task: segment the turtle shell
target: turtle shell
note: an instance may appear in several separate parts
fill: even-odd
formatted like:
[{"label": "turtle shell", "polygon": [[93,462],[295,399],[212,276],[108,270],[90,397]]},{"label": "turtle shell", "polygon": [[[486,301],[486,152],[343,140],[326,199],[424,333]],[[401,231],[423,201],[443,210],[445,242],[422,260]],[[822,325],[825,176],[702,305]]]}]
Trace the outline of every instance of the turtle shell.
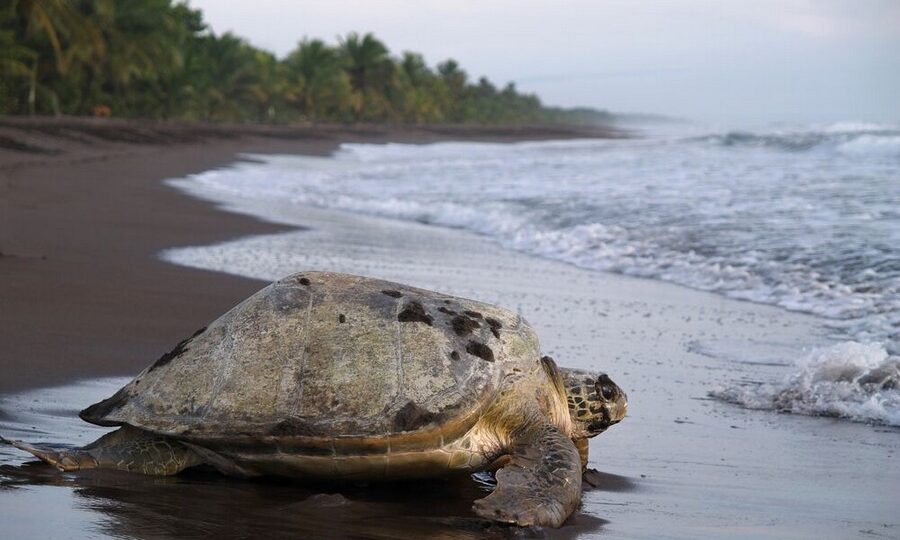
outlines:
[{"label": "turtle shell", "polygon": [[337,273],[308,272],[291,275],[264,288],[161,357],[113,396],[81,412],[83,420],[106,426],[127,424],[160,434],[202,441],[206,439],[257,440],[261,437],[381,437],[442,427],[473,417],[492,402],[506,375],[532,370],[539,361],[539,344],[533,329],[518,315],[499,307],[380,280]]}]

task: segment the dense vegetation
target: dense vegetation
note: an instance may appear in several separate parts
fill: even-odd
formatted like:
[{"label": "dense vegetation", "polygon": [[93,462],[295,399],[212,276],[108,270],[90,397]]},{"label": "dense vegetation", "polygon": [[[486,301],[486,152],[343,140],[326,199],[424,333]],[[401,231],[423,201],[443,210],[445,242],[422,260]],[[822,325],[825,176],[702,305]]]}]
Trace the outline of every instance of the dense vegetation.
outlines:
[{"label": "dense vegetation", "polygon": [[295,121],[440,123],[524,123],[549,122],[584,123],[608,120],[606,113],[589,109],[566,110],[544,107],[536,96],[518,92],[512,83],[500,89],[483,77],[474,83],[453,59],[430,68],[419,54],[407,52],[396,58],[374,35],[349,34],[333,46],[322,41],[305,39],[282,60],[231,34],[216,35],[207,28],[199,11],[170,0],[0,0],[0,114],[41,114],[96,115],[226,121],[287,122]]}]

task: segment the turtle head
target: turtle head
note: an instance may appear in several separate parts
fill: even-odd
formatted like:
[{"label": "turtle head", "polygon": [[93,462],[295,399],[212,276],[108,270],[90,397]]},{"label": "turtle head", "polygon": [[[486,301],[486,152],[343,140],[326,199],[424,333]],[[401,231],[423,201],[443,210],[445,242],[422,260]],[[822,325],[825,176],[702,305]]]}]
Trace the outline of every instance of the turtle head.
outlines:
[{"label": "turtle head", "polygon": [[610,426],[619,422],[625,417],[627,409],[627,397],[624,391],[620,388],[604,373],[584,370],[561,368],[560,370],[565,387],[568,406],[574,426],[573,439],[588,438],[600,434]]}]

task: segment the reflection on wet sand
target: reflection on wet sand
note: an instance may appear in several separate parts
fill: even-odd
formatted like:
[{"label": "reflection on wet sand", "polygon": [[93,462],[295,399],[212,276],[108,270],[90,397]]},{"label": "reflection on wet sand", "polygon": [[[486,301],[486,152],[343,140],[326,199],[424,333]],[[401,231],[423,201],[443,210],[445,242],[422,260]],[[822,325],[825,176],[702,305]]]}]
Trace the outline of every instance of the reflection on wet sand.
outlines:
[{"label": "reflection on wet sand", "polygon": [[[306,486],[274,479],[247,481],[225,478],[211,471],[194,470],[175,477],[151,477],[114,471],[84,471],[77,473],[61,473],[39,461],[18,466],[0,465],[0,502],[19,496],[20,490],[71,489],[71,506],[87,513],[92,523],[88,529],[51,531],[61,536],[76,535],[93,536],[97,533],[110,536],[146,539],[207,537],[226,538],[266,536],[304,538],[328,537],[393,539],[420,538],[462,539],[475,538],[569,538],[598,532],[606,521],[577,512],[560,530],[522,529],[490,523],[474,517],[470,509],[473,501],[485,495],[491,478],[474,483],[468,476],[438,480],[384,484],[336,486]],[[593,472],[590,483],[612,491],[634,489],[629,479]],[[55,508],[49,507],[41,511],[53,512]]]}]

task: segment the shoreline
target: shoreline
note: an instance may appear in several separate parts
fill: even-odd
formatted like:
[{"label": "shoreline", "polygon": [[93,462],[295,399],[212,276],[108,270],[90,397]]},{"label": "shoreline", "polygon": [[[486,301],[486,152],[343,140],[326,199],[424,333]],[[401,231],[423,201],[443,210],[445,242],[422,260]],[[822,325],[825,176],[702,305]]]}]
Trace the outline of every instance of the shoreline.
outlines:
[{"label": "shoreline", "polygon": [[221,273],[175,266],[157,257],[162,249],[208,244],[251,235],[280,232],[296,229],[219,209],[213,203],[187,196],[163,182],[240,161],[240,153],[279,153],[327,156],[344,142],[425,143],[446,140],[525,141],[560,138],[619,137],[622,131],[551,126],[482,127],[474,126],[425,126],[421,127],[212,125],[83,118],[5,118],[0,118],[0,306],[0,339],[5,345],[0,353],[0,393],[65,383],[74,379],[136,373],[181,339],[263,286],[263,282]]},{"label": "shoreline", "polygon": [[[66,165],[21,168],[23,176],[4,176],[2,201],[16,200],[13,216],[43,228],[32,232],[52,256],[0,258],[0,273],[20,264],[19,281],[45,294],[34,298],[18,293],[35,320],[16,334],[5,325],[1,331],[40,346],[64,348],[66,338],[81,345],[81,363],[63,365],[80,382],[0,395],[0,432],[29,441],[84,445],[105,430],[81,421],[74,411],[117,390],[125,378],[107,378],[114,373],[133,375],[174,343],[272,279],[304,267],[363,274],[502,305],[522,313],[539,333],[543,351],[567,367],[605,370],[629,394],[629,417],[591,443],[592,489],[585,491],[581,508],[561,529],[534,532],[545,538],[723,538],[890,537],[900,528],[893,506],[900,472],[891,466],[900,448],[900,430],[833,419],[750,410],[707,397],[711,387],[736,380],[771,381],[791,368],[779,361],[828,341],[818,318],[660,281],[587,270],[565,263],[505,249],[472,232],[281,202],[259,201],[213,190],[171,171],[172,183],[149,179],[161,169],[176,171],[254,151],[246,140],[157,151]],[[449,537],[460,538],[507,537],[508,529],[486,528],[471,516],[471,501],[484,495],[470,480],[340,488],[272,481],[246,482],[197,471],[166,479],[99,471],[63,475],[10,448],[0,447],[0,489],[0,512],[0,523],[20,537],[43,537],[65,531],[72,537],[312,536],[335,530],[359,538]],[[25,287],[4,279],[0,300]],[[62,179],[77,180],[83,188],[68,198]],[[110,356],[108,366],[95,360],[116,349],[132,356]],[[50,332],[49,316],[70,334]],[[62,278],[49,267],[53,264],[71,269]],[[164,245],[165,262],[149,246]],[[97,334],[71,335],[82,327]],[[112,333],[100,323],[118,325]],[[35,215],[54,218],[44,224]]]}]

